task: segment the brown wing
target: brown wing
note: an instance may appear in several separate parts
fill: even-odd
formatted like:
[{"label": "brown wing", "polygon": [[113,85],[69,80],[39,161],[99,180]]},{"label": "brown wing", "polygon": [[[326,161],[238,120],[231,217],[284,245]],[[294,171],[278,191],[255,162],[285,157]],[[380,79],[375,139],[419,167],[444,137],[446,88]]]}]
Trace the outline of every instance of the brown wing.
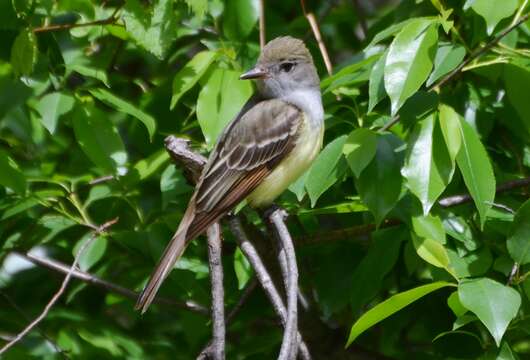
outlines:
[{"label": "brown wing", "polygon": [[209,161],[196,191],[195,202],[196,217],[190,226],[188,233],[192,238],[203,232],[207,226],[230,210],[252,192],[271,171],[280,160],[291,151],[302,117],[300,110],[292,105],[276,99],[259,102],[255,105],[237,121],[230,125],[221,137],[213,154],[214,158]]},{"label": "brown wing", "polygon": [[278,162],[290,152],[294,144],[298,128],[302,120],[302,115],[298,108],[276,99],[259,102],[227,126],[210,157],[177,231],[166,248],[158,264],[137,301],[136,308],[145,311],[153,300],[159,288],[190,241],[206,230],[206,228],[225,214],[252,192],[272,170]]}]

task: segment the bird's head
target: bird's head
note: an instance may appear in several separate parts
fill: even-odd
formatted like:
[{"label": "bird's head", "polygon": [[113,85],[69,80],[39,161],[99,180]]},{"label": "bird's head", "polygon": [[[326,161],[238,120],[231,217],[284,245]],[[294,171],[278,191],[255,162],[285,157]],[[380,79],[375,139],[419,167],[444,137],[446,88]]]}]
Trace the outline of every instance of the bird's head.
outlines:
[{"label": "bird's head", "polygon": [[256,79],[259,90],[262,96],[269,98],[279,98],[287,95],[291,92],[299,90],[311,89],[309,90],[319,89],[319,78],[310,53],[303,41],[289,36],[285,36],[276,38],[267,43],[262,50],[255,67],[247,72],[241,75],[240,79]]}]

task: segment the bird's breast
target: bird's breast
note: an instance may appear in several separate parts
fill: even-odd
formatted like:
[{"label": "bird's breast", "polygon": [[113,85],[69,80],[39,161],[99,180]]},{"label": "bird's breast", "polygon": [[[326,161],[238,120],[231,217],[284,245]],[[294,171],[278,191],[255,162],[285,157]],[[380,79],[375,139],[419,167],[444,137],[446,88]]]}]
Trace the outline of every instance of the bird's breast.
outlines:
[{"label": "bird's breast", "polygon": [[309,167],[318,154],[322,146],[324,130],[323,124],[320,126],[311,126],[308,116],[304,112],[304,119],[294,147],[291,151],[247,198],[248,203],[253,207],[263,207],[271,204],[289,185],[297,180]]}]

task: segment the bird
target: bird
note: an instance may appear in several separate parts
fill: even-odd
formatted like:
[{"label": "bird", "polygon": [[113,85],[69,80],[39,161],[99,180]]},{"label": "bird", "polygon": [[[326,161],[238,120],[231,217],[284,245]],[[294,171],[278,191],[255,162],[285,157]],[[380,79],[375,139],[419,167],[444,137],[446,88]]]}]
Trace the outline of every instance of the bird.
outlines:
[{"label": "bird", "polygon": [[245,199],[252,208],[262,208],[271,204],[289,185],[297,180],[310,166],[317,156],[322,146],[324,133],[324,114],[320,89],[320,80],[310,52],[302,40],[289,36],[282,36],[272,40],[263,47],[254,67],[240,76],[240,80],[255,80],[257,90],[231,122],[222,131],[205,165],[179,225],[138,299],[135,308],[143,314],[152,302],[161,285],[191,241]]}]

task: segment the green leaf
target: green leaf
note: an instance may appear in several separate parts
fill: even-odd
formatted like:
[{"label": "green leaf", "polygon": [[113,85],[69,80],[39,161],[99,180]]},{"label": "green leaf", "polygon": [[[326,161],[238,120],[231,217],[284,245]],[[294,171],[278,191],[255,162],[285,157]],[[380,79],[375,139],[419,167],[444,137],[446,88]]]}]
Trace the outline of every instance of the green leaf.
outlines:
[{"label": "green leaf", "polygon": [[417,253],[421,258],[435,267],[444,268],[449,271],[449,257],[446,250],[442,244],[437,241],[430,238],[422,238],[412,233],[412,238],[414,247]]},{"label": "green leaf", "polygon": [[427,78],[432,68],[438,36],[438,23],[430,25],[424,21],[415,21],[405,26],[397,35],[389,48],[384,71],[384,81],[385,89],[391,100],[391,111],[392,115],[396,114],[405,101],[416,92]]},{"label": "green leaf", "polygon": [[530,69],[526,69],[522,67],[510,64],[504,65],[504,80],[506,87],[507,96],[509,101],[513,106],[526,127],[526,133],[530,132],[530,102],[526,93],[528,86],[530,83]]},{"label": "green leaf", "polygon": [[370,74],[369,85],[369,100],[368,113],[370,113],[374,108],[386,95],[384,84],[384,70],[388,52],[385,52],[374,65]]},{"label": "green leaf", "polygon": [[77,243],[74,247],[72,253],[74,257],[77,256],[79,249],[90,240],[90,244],[86,246],[78,261],[78,265],[81,270],[87,271],[91,268],[100,260],[101,260],[105,253],[107,248],[107,241],[106,237],[98,236],[94,238],[92,233],[86,233]]},{"label": "green leaf", "polygon": [[447,303],[450,309],[452,310],[456,317],[460,317],[464,315],[469,310],[462,305],[458,296],[458,291],[454,291],[456,292],[451,293],[447,300]]},{"label": "green leaf", "polygon": [[127,160],[127,154],[120,136],[117,130],[108,119],[106,115],[92,106],[84,105],[86,106],[76,108],[74,113],[73,120],[74,131],[78,144],[91,161],[102,169],[103,172],[117,173],[122,175],[126,172],[124,166]]},{"label": "green leaf", "polygon": [[375,133],[371,130],[364,128],[358,128],[350,133],[344,145],[342,150],[350,167],[354,173],[356,177],[359,177],[361,173],[372,160],[376,154],[377,146],[377,138]]},{"label": "green leaf", "polygon": [[384,278],[392,269],[396,263],[400,253],[401,244],[405,238],[405,232],[400,229],[394,229],[390,228],[377,231],[372,234],[372,241],[366,255],[355,269],[353,275],[353,283],[351,289],[351,310],[354,315],[369,301],[375,296],[380,289]]},{"label": "green leaf", "polygon": [[257,0],[226,0],[225,7],[223,14],[223,32],[226,37],[232,40],[238,40],[246,38],[254,28],[259,16],[259,5]]},{"label": "green leaf", "polygon": [[72,110],[75,101],[72,96],[59,92],[55,92],[46,95],[40,99],[36,105],[36,109],[41,116],[41,122],[46,129],[53,135],[55,132],[57,126],[57,122],[60,116],[65,114]]},{"label": "green leaf", "polygon": [[122,17],[129,35],[135,40],[137,44],[153,54],[160,59],[164,57],[171,44],[176,38],[177,34],[176,29],[175,16],[173,10],[173,1],[169,0],[153,0],[152,9],[145,9],[141,4],[139,0],[127,0],[125,4]]},{"label": "green leaf", "polygon": [[62,215],[46,215],[39,219],[38,223],[43,226],[49,230],[48,234],[43,238],[40,241],[41,244],[45,243],[51,240],[58,234],[64,230],[65,230],[77,224],[72,220]]},{"label": "green leaf", "polygon": [[202,20],[208,9],[208,0],[185,0],[185,1],[190,9],[195,15],[195,16],[201,20]]},{"label": "green leaf", "polygon": [[415,18],[405,20],[401,22],[390,26],[376,34],[369,44],[365,47],[367,49],[392,36],[398,33],[406,26],[412,23],[423,23],[425,27],[433,23],[436,19],[435,17],[421,17]]},{"label": "green leaf", "polygon": [[466,53],[465,48],[459,45],[444,44],[439,46],[438,50],[437,50],[434,62],[434,69],[427,81],[425,86],[429,86],[437,80],[448,73],[456,68],[464,58]]},{"label": "green leaf", "polygon": [[506,341],[503,341],[500,348],[495,360],[517,360],[519,359],[512,351],[510,347]]},{"label": "green leaf", "polygon": [[391,133],[378,137],[376,154],[373,160],[364,170],[360,175],[356,183],[359,194],[363,202],[370,210],[374,216],[377,224],[379,224],[395,205],[399,198],[401,192],[402,178],[400,172],[402,162],[402,158],[401,154],[396,153],[396,149],[401,145],[401,141]]},{"label": "green leaf", "polygon": [[205,263],[202,259],[184,256],[179,259],[175,265],[174,269],[187,270],[194,273],[196,278],[199,279],[207,277],[209,270],[207,263]]},{"label": "green leaf", "polygon": [[474,0],[471,6],[472,9],[485,20],[487,27],[487,32],[490,36],[499,22],[503,19],[510,16],[517,10],[518,6],[518,0],[505,0],[501,1],[483,0]]},{"label": "green leaf", "polygon": [[487,153],[476,132],[465,120],[461,119],[460,124],[460,130],[462,141],[461,148],[457,156],[457,163],[462,174],[466,185],[474,201],[480,216],[481,224],[483,228],[487,213],[490,208],[495,196],[495,180],[492,167]]},{"label": "green leaf", "polygon": [[291,191],[297,198],[299,202],[303,199],[306,193],[305,183],[307,178],[309,174],[309,168],[307,171],[288,187],[289,191]]},{"label": "green leaf", "polygon": [[414,231],[419,237],[432,239],[441,244],[446,244],[446,236],[444,228],[442,222],[439,217],[430,215],[424,216],[412,216],[412,227]]},{"label": "green leaf", "polygon": [[360,61],[346,66],[333,75],[325,78],[321,81],[321,89],[325,89],[323,92],[324,94],[344,86],[352,86],[369,80],[371,69],[370,65],[378,59],[380,55],[374,55]]},{"label": "green leaf", "polygon": [[154,174],[163,166],[169,161],[169,154],[164,150],[162,149],[141,160],[137,162],[127,174],[124,179],[124,181],[127,185],[131,186],[140,181],[144,181],[146,179],[150,177]]},{"label": "green leaf", "polygon": [[390,316],[419,299],[438,289],[449,286],[455,286],[454,284],[441,281],[417,287],[413,289],[394,295],[371,309],[361,316],[352,326],[346,346],[347,347],[361,334],[369,328]]},{"label": "green leaf", "polygon": [[473,312],[480,320],[484,324],[495,340],[498,347],[502,338],[511,320],[516,316],[521,304],[521,298],[519,293],[514,289],[487,278],[478,278],[480,279],[466,280],[462,281],[458,287],[459,298],[463,306]]},{"label": "green leaf", "polygon": [[142,122],[147,129],[149,136],[150,140],[152,140],[156,130],[156,122],[154,118],[150,115],[142,111],[132,104],[124,100],[104,89],[98,88],[100,89],[94,89],[88,90],[92,95],[101,101],[115,108],[117,111],[126,113],[134,117]]},{"label": "green leaf", "polygon": [[250,264],[239,248],[237,246],[234,256],[234,269],[238,282],[238,288],[239,290],[243,289],[249,280],[252,276],[253,272],[252,268]]},{"label": "green leaf", "polygon": [[7,187],[20,194],[24,194],[26,190],[26,179],[24,175],[20,170],[18,166],[14,160],[4,151],[0,149],[0,185]]},{"label": "green leaf", "polygon": [[478,250],[471,252],[464,256],[460,255],[457,251],[450,249],[446,249],[449,258],[451,273],[455,276],[460,279],[467,277],[472,277],[481,276],[485,274],[491,266],[493,261],[491,253],[488,247],[483,247]]},{"label": "green leaf", "polygon": [[339,161],[342,155],[342,149],[346,140],[346,136],[341,136],[330,143],[323,149],[309,170],[309,174],[305,182],[305,186],[311,201],[311,206],[313,207],[320,196],[336,182],[340,176]]},{"label": "green leaf", "polygon": [[106,70],[93,67],[79,64],[68,64],[67,67],[68,70],[74,71],[86,77],[90,77],[100,81],[108,88],[110,88],[110,86]]},{"label": "green leaf", "polygon": [[462,137],[460,131],[460,116],[456,113],[454,109],[449,106],[440,103],[439,110],[439,122],[442,132],[451,160],[454,162],[458,153],[459,153],[462,141]]},{"label": "green leaf", "polygon": [[173,109],[181,97],[183,95],[194,86],[207,70],[216,58],[218,53],[210,51],[203,51],[196,54],[175,76],[172,87],[172,95],[170,109]]},{"label": "green leaf", "polygon": [[15,76],[26,75],[26,76],[32,74],[33,68],[37,61],[37,56],[38,52],[37,47],[37,41],[35,36],[32,31],[28,29],[25,29],[20,32],[12,46],[10,61],[14,71]]},{"label": "green leaf", "polygon": [[210,76],[207,82],[201,90],[197,102],[197,117],[207,144],[211,148],[224,127],[235,117],[252,94],[252,88],[250,82],[239,80],[239,73],[235,71],[223,69],[215,69]]},{"label": "green leaf", "polygon": [[508,251],[513,260],[519,264],[522,265],[530,263],[530,200],[528,200],[518,209],[511,227],[510,235],[507,241],[507,245]]},{"label": "green leaf", "polygon": [[408,187],[413,194],[421,201],[424,214],[428,214],[432,206],[448,185],[454,173],[455,167],[454,160],[451,159],[435,114],[431,113],[430,115],[418,122],[415,126],[409,141],[408,152],[403,169],[401,171],[402,175],[406,178]]}]

